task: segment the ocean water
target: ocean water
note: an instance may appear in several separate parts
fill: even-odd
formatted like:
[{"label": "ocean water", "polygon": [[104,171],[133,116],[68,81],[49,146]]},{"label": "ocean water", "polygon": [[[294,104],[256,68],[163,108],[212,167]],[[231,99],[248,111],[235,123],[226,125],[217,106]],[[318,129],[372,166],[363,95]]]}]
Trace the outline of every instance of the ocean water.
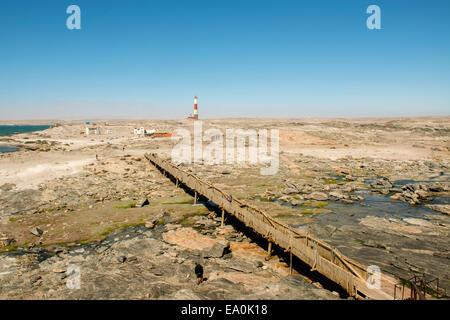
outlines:
[{"label": "ocean water", "polygon": [[[0,136],[8,136],[19,133],[24,133],[45,130],[51,127],[48,125],[0,125]],[[18,147],[14,146],[4,145],[0,145],[0,153],[3,152],[10,152],[18,150]]]},{"label": "ocean water", "polygon": [[48,125],[0,125],[0,136],[7,136],[18,133],[24,133],[38,131],[44,130],[50,128],[50,126]]},{"label": "ocean water", "polygon": [[4,146],[0,145],[0,153],[5,152],[12,152],[18,150],[19,148],[15,146],[8,146],[10,145]]}]

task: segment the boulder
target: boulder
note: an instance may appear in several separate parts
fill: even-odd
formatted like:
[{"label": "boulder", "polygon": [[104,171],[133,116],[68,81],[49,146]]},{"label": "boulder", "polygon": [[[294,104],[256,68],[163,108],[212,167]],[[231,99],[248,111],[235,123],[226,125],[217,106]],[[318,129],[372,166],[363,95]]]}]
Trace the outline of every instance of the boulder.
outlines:
[{"label": "boulder", "polygon": [[117,261],[120,263],[125,263],[127,261],[127,257],[122,255],[118,257],[117,256]]},{"label": "boulder", "polygon": [[307,197],[310,199],[319,201],[323,201],[328,199],[328,195],[324,193],[320,192],[313,192]]},{"label": "boulder", "polygon": [[426,205],[426,207],[430,208],[430,209],[441,213],[446,215],[450,215],[450,205],[440,204],[428,204],[430,205]]},{"label": "boulder", "polygon": [[40,237],[43,233],[43,231],[37,227],[34,227],[30,232],[34,235]]},{"label": "boulder", "polygon": [[399,193],[397,193],[393,195],[389,198],[392,200],[401,200],[403,198],[401,194]]},{"label": "boulder", "polygon": [[354,191],[354,187],[350,184],[349,184],[343,188],[342,191],[348,193]]},{"label": "boulder", "polygon": [[153,229],[164,217],[164,213],[161,212],[151,219],[145,222],[145,226],[146,228]]},{"label": "boulder", "polygon": [[432,183],[428,184],[428,190],[432,192],[440,192],[445,191],[447,190],[446,186],[441,184],[442,183],[436,182],[434,183]]},{"label": "boulder", "polygon": [[288,195],[293,194],[294,194],[298,193],[298,190],[293,188],[287,187],[289,188],[286,188],[282,191],[283,193]]},{"label": "boulder", "polygon": [[204,252],[203,256],[206,258],[210,257],[215,258],[220,258],[229,251],[230,245],[229,241],[217,241],[211,248],[207,249],[204,250]]},{"label": "boulder", "polygon": [[1,186],[0,185],[0,190],[3,191],[10,191],[16,187],[16,185],[11,183],[6,183]]},{"label": "boulder", "polygon": [[407,184],[403,186],[402,185],[402,190],[407,191],[414,193],[415,191],[419,189],[419,186],[416,184],[415,184],[409,183],[411,184]]},{"label": "boulder", "polygon": [[0,233],[0,248],[2,247],[6,247],[11,245],[12,244],[16,242],[16,240],[12,238],[9,238],[5,236],[2,236]]},{"label": "boulder", "polygon": [[370,187],[373,189],[389,189],[393,187],[393,185],[388,178],[382,178],[378,180],[377,180],[370,184]]},{"label": "boulder", "polygon": [[292,201],[292,198],[288,196],[284,195],[286,196],[283,196],[279,198],[278,197],[278,201],[288,203]]},{"label": "boulder", "polygon": [[290,201],[290,204],[293,206],[297,206],[302,204],[303,202],[303,201],[295,199],[294,199]]},{"label": "boulder", "polygon": [[356,179],[354,177],[350,175],[346,175],[344,179],[348,181],[353,181]]},{"label": "boulder", "polygon": [[147,228],[152,229],[156,226],[155,225],[154,221],[148,221],[146,222],[145,223],[145,227]]},{"label": "boulder", "polygon": [[332,200],[337,200],[348,199],[349,197],[349,196],[339,192],[340,191],[332,191],[334,192],[330,192],[329,195]]},{"label": "boulder", "polygon": [[143,207],[149,205],[149,201],[146,197],[145,199],[143,199],[137,202],[136,207]]},{"label": "boulder", "polygon": [[414,193],[420,198],[418,199],[425,200],[431,200],[431,197],[430,197],[428,192],[424,190],[418,190]]}]

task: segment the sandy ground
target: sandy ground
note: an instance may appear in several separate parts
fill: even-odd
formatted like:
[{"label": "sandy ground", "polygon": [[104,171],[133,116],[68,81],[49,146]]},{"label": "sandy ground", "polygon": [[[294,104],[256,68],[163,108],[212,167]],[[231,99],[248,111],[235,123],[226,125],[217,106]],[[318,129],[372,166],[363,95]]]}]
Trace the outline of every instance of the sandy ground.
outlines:
[{"label": "sandy ground", "polygon": [[91,157],[70,155],[72,156],[68,157],[60,156],[56,160],[54,156],[47,159],[32,159],[18,163],[9,163],[0,169],[1,180],[0,184],[11,183],[16,184],[17,188],[20,189],[37,188],[39,184],[59,177],[79,173],[82,167],[94,161]]}]

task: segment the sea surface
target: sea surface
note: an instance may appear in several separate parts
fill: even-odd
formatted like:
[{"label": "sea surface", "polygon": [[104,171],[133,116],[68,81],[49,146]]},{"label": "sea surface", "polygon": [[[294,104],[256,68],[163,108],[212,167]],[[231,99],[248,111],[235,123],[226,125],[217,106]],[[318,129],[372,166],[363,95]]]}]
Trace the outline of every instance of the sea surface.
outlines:
[{"label": "sea surface", "polygon": [[15,146],[4,145],[0,145],[0,153],[5,152],[12,152],[18,150],[19,148]]},{"label": "sea surface", "polygon": [[[8,136],[19,133],[24,133],[45,130],[51,127],[48,125],[0,125],[0,136]],[[0,145],[0,153],[3,152],[10,152],[18,150],[18,147],[14,146],[2,145]]]}]

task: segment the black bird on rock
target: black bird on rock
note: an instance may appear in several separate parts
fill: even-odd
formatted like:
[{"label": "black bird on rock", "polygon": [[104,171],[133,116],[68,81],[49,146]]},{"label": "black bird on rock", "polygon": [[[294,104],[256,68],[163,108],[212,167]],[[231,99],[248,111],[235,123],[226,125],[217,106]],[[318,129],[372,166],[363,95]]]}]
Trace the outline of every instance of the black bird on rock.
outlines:
[{"label": "black bird on rock", "polygon": [[200,284],[203,280],[203,266],[197,263],[196,262],[195,269],[196,270],[194,270],[197,277],[197,284]]}]

